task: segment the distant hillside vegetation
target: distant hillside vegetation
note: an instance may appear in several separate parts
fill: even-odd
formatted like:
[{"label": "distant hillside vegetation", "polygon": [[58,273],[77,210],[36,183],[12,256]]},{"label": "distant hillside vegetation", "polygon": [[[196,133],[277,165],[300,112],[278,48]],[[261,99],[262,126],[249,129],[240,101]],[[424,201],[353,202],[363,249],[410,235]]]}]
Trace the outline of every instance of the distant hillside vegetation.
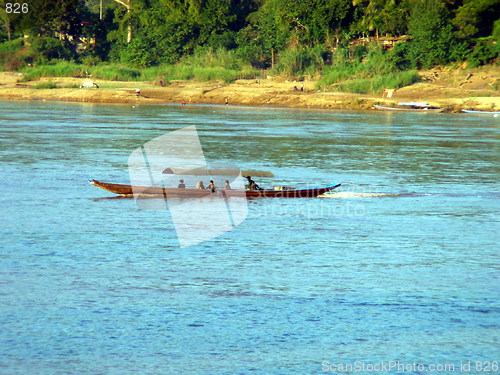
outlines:
[{"label": "distant hillside vegetation", "polygon": [[[466,62],[468,67],[497,64],[500,47],[500,8],[497,0],[194,0],[60,0],[36,1],[19,13],[10,12],[5,0],[1,0],[0,64],[4,71],[26,71],[29,77],[57,74],[83,76],[90,74],[115,79],[147,79],[161,84],[171,79],[222,80],[228,82],[240,78],[258,77],[264,68],[268,74],[299,78],[305,76],[320,78],[319,89],[371,92],[385,86],[396,88],[413,83],[420,78],[414,70]],[[52,1],[55,6],[46,6]]]}]

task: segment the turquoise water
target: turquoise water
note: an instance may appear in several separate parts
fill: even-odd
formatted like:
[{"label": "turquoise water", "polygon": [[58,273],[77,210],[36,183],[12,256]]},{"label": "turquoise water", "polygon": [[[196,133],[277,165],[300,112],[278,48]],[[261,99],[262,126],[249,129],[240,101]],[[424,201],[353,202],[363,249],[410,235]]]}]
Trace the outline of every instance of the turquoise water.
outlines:
[{"label": "turquoise water", "polygon": [[[464,115],[316,111],[200,106],[196,107],[108,105],[0,101],[0,206],[2,210],[0,254],[0,374],[304,374],[335,373],[333,364],[365,364],[358,373],[369,373],[370,364],[417,364],[425,367],[392,368],[385,373],[431,373],[431,365],[453,365],[440,373],[479,373],[477,363],[495,369],[493,361],[499,361],[500,278],[498,248],[500,185],[500,118]],[[105,198],[113,196],[86,183],[89,178],[118,183],[128,183],[127,159],[131,151],[153,138],[190,125],[197,126],[206,158],[274,172],[278,183],[290,185],[343,183],[329,198],[250,200],[247,219],[232,231],[195,246],[180,249],[169,212],[138,210],[133,200]],[[261,178],[260,185],[274,184]]]}]

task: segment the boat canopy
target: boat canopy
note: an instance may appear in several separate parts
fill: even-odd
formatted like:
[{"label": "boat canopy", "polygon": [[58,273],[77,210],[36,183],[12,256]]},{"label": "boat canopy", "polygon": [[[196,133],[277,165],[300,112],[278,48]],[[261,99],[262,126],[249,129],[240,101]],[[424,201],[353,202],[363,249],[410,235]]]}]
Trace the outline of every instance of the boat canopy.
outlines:
[{"label": "boat canopy", "polygon": [[267,171],[253,170],[224,169],[219,169],[191,168],[193,169],[186,168],[182,168],[168,167],[163,170],[163,174],[185,175],[208,176],[235,176],[241,173],[243,177],[244,176],[267,177],[271,178],[275,175],[272,173]]}]

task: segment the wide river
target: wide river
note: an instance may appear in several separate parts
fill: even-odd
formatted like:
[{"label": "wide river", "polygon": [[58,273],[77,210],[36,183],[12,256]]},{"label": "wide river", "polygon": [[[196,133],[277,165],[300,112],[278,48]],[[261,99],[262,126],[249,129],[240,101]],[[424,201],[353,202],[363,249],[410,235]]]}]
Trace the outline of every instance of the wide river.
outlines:
[{"label": "wide river", "polygon": [[[317,374],[350,371],[360,373],[498,373],[500,354],[500,211],[500,118],[457,114],[352,112],[208,106],[146,106],[0,101],[0,374]],[[196,124],[206,160],[273,172],[276,179],[254,178],[262,186],[282,185],[299,186],[343,183],[327,198],[249,200],[247,218],[232,231],[181,249],[169,210],[143,210],[131,199],[106,199],[114,195],[88,184],[87,178],[119,183],[129,183],[128,158],[132,151],[151,139]],[[225,219],[215,212],[212,221]]]}]

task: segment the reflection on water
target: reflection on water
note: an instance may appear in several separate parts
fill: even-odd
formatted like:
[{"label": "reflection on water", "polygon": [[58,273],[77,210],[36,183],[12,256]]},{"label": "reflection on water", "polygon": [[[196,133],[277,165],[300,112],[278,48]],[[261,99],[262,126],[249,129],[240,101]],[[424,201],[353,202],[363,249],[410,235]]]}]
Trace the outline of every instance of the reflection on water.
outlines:
[{"label": "reflection on water", "polygon": [[[500,119],[446,114],[317,111],[201,106],[143,106],[26,102],[1,102],[0,110],[1,251],[0,256],[0,338],[2,373],[80,373],[268,373],[320,373],[322,361],[375,363],[393,360],[428,364],[497,359],[499,311],[498,266],[499,135]],[[277,179],[258,179],[259,185],[318,186],[342,182],[341,188],[320,199],[261,199],[248,201],[248,218],[232,231],[196,246],[180,249],[169,212],[139,210],[133,199],[117,198],[88,184],[87,178],[128,184],[127,160],[130,152],[155,137],[196,124],[206,158],[212,162],[228,162],[242,168],[272,171]]]}]

